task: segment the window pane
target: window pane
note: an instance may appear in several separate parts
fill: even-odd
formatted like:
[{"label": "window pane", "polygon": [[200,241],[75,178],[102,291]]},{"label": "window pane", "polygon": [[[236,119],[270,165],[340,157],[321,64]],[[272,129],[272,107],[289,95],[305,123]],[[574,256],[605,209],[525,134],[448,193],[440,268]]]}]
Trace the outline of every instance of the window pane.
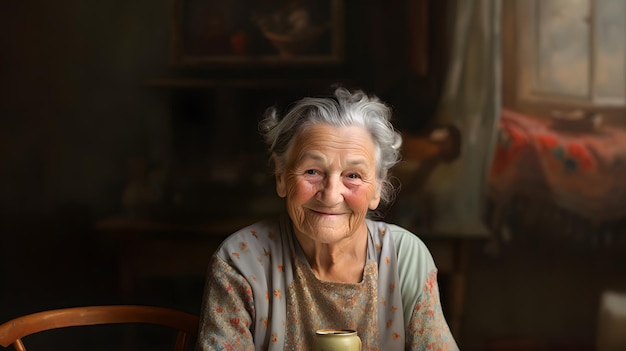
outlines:
[{"label": "window pane", "polygon": [[621,103],[623,103],[626,92],[626,74],[625,70],[626,58],[626,1],[622,0],[596,0],[596,20],[595,35],[596,53],[594,81],[595,85],[594,100]]},{"label": "window pane", "polygon": [[589,97],[590,93],[589,87],[590,57],[590,28],[589,24],[590,6],[590,0],[543,0],[537,2],[538,9],[537,36],[539,43],[538,52],[537,83],[536,89],[542,92],[579,97]]}]

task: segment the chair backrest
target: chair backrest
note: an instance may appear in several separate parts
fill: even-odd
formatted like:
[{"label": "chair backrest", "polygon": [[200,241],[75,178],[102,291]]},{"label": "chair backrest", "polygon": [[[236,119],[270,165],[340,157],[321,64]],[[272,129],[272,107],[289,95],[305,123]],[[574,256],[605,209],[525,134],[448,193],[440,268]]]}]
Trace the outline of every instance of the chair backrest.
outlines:
[{"label": "chair backrest", "polygon": [[192,338],[197,337],[199,319],[198,316],[174,309],[154,306],[130,305],[105,305],[103,306],[95,306],[77,307],[44,311],[22,316],[6,322],[0,325],[0,345],[4,347],[12,346],[17,351],[27,351],[21,339],[32,334],[48,330],[68,327],[109,324],[136,323],[158,325],[172,328],[178,331],[174,351],[183,351],[187,346]]}]

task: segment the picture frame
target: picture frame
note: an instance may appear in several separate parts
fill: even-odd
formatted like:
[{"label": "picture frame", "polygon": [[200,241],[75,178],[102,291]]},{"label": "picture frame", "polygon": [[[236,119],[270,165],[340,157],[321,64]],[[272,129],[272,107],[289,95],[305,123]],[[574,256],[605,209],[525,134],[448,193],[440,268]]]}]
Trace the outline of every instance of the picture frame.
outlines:
[{"label": "picture frame", "polygon": [[176,67],[219,67],[228,66],[241,67],[245,66],[264,67],[338,65],[344,61],[345,23],[344,0],[173,0],[172,35],[172,64]]}]

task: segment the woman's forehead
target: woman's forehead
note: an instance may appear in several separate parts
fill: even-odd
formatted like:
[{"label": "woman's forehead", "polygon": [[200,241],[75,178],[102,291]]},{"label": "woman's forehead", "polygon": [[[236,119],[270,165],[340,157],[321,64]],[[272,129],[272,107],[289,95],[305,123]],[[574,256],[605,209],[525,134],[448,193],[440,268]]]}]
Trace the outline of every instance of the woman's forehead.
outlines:
[{"label": "woman's forehead", "polygon": [[360,126],[342,127],[338,127],[326,125],[319,125],[306,128],[297,135],[290,148],[289,153],[291,160],[300,160],[325,161],[329,155],[341,155],[344,161],[352,164],[361,163],[369,163],[373,161],[375,156],[375,146],[371,137],[365,128]]},{"label": "woman's forehead", "polygon": [[298,148],[322,148],[327,147],[348,148],[367,148],[370,152],[373,151],[374,143],[372,138],[368,131],[362,126],[357,125],[353,126],[334,126],[326,124],[319,124],[310,126],[303,128],[300,132],[295,135],[294,145]]}]

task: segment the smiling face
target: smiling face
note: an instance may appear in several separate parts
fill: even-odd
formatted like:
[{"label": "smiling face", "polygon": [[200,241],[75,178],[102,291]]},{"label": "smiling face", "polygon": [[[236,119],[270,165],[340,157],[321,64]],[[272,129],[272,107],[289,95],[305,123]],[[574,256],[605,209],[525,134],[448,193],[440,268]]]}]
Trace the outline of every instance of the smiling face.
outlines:
[{"label": "smiling face", "polygon": [[276,177],[278,195],[286,198],[288,212],[293,222],[296,235],[300,241],[328,244],[336,243],[357,233],[365,234],[367,230],[364,220],[369,209],[376,209],[380,199],[380,187],[376,177],[375,145],[369,133],[361,126],[336,127],[325,124],[309,126],[299,133],[288,151],[287,164],[282,167],[277,163],[278,171]]}]

